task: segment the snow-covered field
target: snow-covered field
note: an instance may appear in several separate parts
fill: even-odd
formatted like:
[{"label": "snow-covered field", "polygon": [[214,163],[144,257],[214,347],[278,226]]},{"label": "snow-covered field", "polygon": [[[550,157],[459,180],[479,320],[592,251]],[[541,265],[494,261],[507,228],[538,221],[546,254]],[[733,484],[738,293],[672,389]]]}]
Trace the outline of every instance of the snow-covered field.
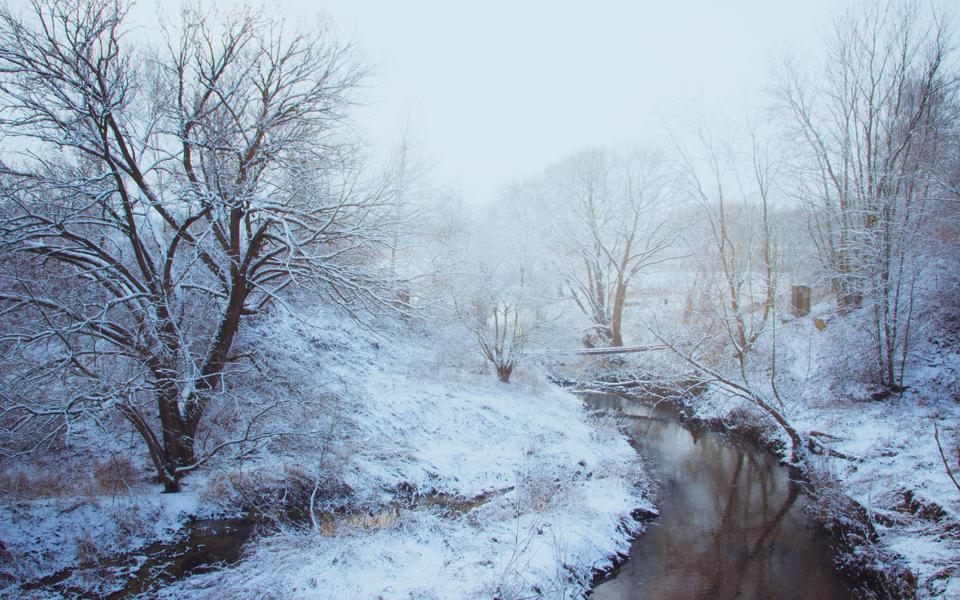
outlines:
[{"label": "snow-covered field", "polygon": [[[165,597],[454,598],[524,597],[542,592],[546,597],[579,597],[587,589],[594,569],[605,569],[641,527],[629,515],[637,507],[651,508],[643,496],[645,479],[633,450],[610,417],[589,414],[577,398],[523,372],[516,383],[502,384],[478,362],[469,348],[411,331],[396,331],[392,339],[380,338],[333,315],[318,315],[309,323],[281,317],[253,332],[279,353],[296,358],[318,393],[337,398],[324,422],[330,425],[320,453],[264,452],[241,466],[221,465],[187,479],[184,493],[164,496],[144,482],[117,496],[34,498],[5,497],[0,511],[1,571],[8,586],[2,593],[12,597],[24,594],[16,586],[90,558],[133,549],[149,541],[174,536],[187,517],[235,512],[240,499],[226,481],[235,481],[240,470],[247,479],[276,480],[291,472],[320,476],[324,489],[346,490],[338,494],[321,491],[317,507],[350,517],[331,517],[315,530],[309,522],[280,524],[248,544],[241,562],[225,569],[179,581],[162,591]],[[135,535],[122,535],[131,514],[145,513]]]}]

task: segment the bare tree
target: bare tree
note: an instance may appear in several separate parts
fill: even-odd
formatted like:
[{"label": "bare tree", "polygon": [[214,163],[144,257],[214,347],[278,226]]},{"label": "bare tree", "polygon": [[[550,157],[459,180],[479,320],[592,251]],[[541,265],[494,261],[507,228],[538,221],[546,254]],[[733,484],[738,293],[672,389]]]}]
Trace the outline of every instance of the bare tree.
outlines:
[{"label": "bare tree", "polygon": [[694,143],[701,149],[702,157],[695,157],[679,143],[677,148],[688,194],[699,207],[706,223],[706,244],[697,254],[705,261],[706,281],[713,274],[713,290],[709,294],[714,314],[706,315],[712,323],[718,322],[743,371],[747,355],[772,321],[777,291],[777,242],[774,230],[772,200],[774,173],[768,145],[752,131],[745,154],[716,141],[710,131],[701,126]]},{"label": "bare tree", "polygon": [[[683,342],[671,339],[657,326],[648,325],[655,336],[722,394],[746,400],[773,421],[790,439],[792,461],[801,460],[803,449],[801,437],[788,419],[785,403],[777,386],[776,305],[778,278],[778,247],[774,222],[775,160],[770,153],[770,146],[754,125],[743,149],[716,140],[710,130],[700,125],[692,143],[685,145],[678,139],[677,148],[687,194],[700,208],[706,224],[705,246],[697,253],[704,262],[705,279],[700,283],[705,300]],[[769,341],[769,352],[751,352],[765,336]],[[690,146],[700,149],[697,153],[688,150]]]},{"label": "bare tree", "polygon": [[459,317],[475,339],[484,358],[493,365],[501,382],[508,383],[515,369],[525,357],[528,344],[534,340],[541,331],[544,304],[541,292],[545,284],[538,276],[538,261],[533,251],[538,242],[526,236],[520,220],[509,205],[489,207],[487,216],[472,221],[470,230],[463,241],[467,244],[469,257],[461,264],[462,274],[457,287],[460,300],[455,302]]},{"label": "bare tree", "polygon": [[871,315],[865,325],[872,342],[878,382],[893,390],[902,389],[904,367],[909,353],[915,289],[921,265],[916,251],[935,187],[937,163],[942,158],[956,87],[956,75],[948,72],[949,34],[943,15],[925,15],[919,3],[889,1],[847,13],[838,19],[828,39],[829,53],[820,76],[808,77],[798,68],[788,66],[778,93],[782,104],[792,117],[796,132],[805,142],[806,151],[799,195],[809,210],[813,237],[842,311],[863,307]]},{"label": "bare tree", "polygon": [[281,24],[244,9],[215,19],[197,9],[186,11],[178,28],[164,31],[162,50],[131,45],[123,30],[127,7],[119,0],[35,0],[23,17],[7,6],[0,11],[0,126],[7,140],[2,166],[0,218],[0,310],[6,319],[0,342],[4,358],[1,424],[7,439],[30,430],[36,434],[32,447],[50,440],[80,417],[109,411],[122,416],[140,434],[164,488],[176,492],[182,477],[211,457],[198,455],[196,440],[212,396],[223,387],[231,366],[244,358],[233,351],[242,323],[296,289],[322,295],[355,311],[397,308],[376,267],[375,253],[388,244],[383,228],[384,207],[394,201],[390,176],[369,186],[362,177],[357,150],[338,134],[363,74],[350,45],[337,42],[325,29],[295,36],[285,33]]},{"label": "bare tree", "polygon": [[521,304],[516,301],[495,300],[491,306],[475,307],[475,313],[472,319],[471,330],[485,359],[495,367],[499,380],[504,383],[508,383],[515,368],[523,359],[528,339],[529,315],[525,315]]},{"label": "bare tree", "polygon": [[671,258],[664,254],[676,238],[678,229],[670,221],[667,207],[671,185],[660,157],[634,149],[618,153],[599,150],[580,152],[556,166],[548,174],[548,184],[557,216],[555,239],[571,262],[561,265],[567,294],[590,321],[592,330],[585,340],[589,347],[598,342],[618,347],[623,345],[622,329],[623,313],[631,286],[644,269]]}]

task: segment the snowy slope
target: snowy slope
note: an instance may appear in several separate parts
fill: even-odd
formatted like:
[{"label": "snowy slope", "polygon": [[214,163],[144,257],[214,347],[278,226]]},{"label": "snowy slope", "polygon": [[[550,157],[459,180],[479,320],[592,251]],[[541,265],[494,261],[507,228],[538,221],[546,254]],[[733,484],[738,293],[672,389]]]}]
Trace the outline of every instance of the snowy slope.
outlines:
[{"label": "snowy slope", "polygon": [[[51,575],[75,564],[93,562],[99,557],[122,553],[158,541],[172,540],[190,517],[209,514],[209,507],[203,507],[201,500],[194,493],[161,494],[162,486],[155,485],[152,490],[114,496],[68,496],[0,504],[0,540],[3,544],[4,555],[0,557],[0,583],[27,582]],[[0,598],[24,597],[25,593],[15,585],[0,585]],[[48,594],[36,592],[30,597],[43,597]],[[101,585],[91,581],[91,585]]]},{"label": "snowy slope", "polygon": [[[427,334],[399,326],[386,336],[376,335],[337,314],[319,313],[308,320],[279,315],[249,331],[245,344],[281,368],[276,381],[299,383],[303,397],[317,402],[278,414],[285,419],[315,419],[303,429],[316,431],[309,440],[266,444],[240,465],[226,461],[186,478],[184,494],[162,497],[146,483],[117,498],[87,497],[75,511],[62,510],[72,499],[25,499],[2,507],[0,535],[15,562],[36,554],[35,565],[12,574],[21,584],[82,561],[76,540],[94,539],[100,555],[108,556],[154,540],[171,538],[190,515],[232,514],[256,486],[282,488],[293,474],[309,481],[319,478],[317,508],[324,513],[317,530],[308,521],[284,521],[247,545],[242,561],[230,568],[181,580],[161,591],[164,597],[428,598],[579,597],[588,587],[594,569],[607,568],[641,526],[629,516],[635,508],[653,509],[644,498],[645,478],[635,454],[611,417],[589,413],[575,396],[554,388],[532,372],[520,373],[518,382],[504,385],[488,372],[471,347],[450,333]],[[123,527],[116,514],[126,506],[154,516],[155,528],[117,545],[110,542]],[[241,492],[226,482],[247,482]]]},{"label": "snowy slope", "polygon": [[[351,390],[350,437],[330,452],[343,458],[338,475],[376,515],[377,502],[389,502],[391,489],[415,489],[426,497],[439,494],[467,499],[489,493],[489,501],[461,511],[415,501],[364,522],[343,522],[321,532],[290,527],[257,543],[245,561],[225,571],[189,579],[165,591],[166,597],[258,597],[266,593],[305,598],[416,598],[519,597],[541,592],[553,597],[576,597],[586,589],[594,568],[606,568],[615,554],[627,550],[630,535],[639,527],[628,515],[635,507],[650,507],[641,495],[642,476],[634,451],[607,417],[590,416],[577,398],[541,382],[501,384],[491,375],[463,371],[473,361],[436,339],[402,343],[378,342],[357,330],[346,331],[317,321],[293,338],[307,342],[316,335],[331,349],[314,355],[330,379]],[[286,322],[285,327],[302,328],[300,324]]]},{"label": "snowy slope", "polygon": [[941,444],[955,472],[959,468],[955,449],[960,441],[960,368],[960,346],[955,340],[939,334],[917,340],[913,361],[905,375],[906,392],[872,401],[869,393],[853,390],[839,395],[816,384],[817,376],[830,369],[838,339],[807,333],[811,338],[815,365],[810,378],[802,381],[803,399],[792,412],[792,420],[800,430],[829,433],[831,438],[820,438],[831,448],[851,458],[821,458],[818,467],[827,477],[835,479],[843,491],[869,510],[883,544],[904,558],[918,580],[918,592],[921,597],[960,598],[960,493],[948,476],[934,436],[934,422],[938,427]]}]

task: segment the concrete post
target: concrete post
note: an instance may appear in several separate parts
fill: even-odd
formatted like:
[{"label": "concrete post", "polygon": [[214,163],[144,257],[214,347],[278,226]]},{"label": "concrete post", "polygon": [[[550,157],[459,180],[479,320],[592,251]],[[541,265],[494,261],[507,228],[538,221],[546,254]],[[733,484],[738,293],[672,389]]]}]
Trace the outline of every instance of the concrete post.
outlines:
[{"label": "concrete post", "polygon": [[811,301],[811,291],[809,286],[803,285],[791,285],[791,313],[796,317],[802,317],[806,316],[810,313]]}]

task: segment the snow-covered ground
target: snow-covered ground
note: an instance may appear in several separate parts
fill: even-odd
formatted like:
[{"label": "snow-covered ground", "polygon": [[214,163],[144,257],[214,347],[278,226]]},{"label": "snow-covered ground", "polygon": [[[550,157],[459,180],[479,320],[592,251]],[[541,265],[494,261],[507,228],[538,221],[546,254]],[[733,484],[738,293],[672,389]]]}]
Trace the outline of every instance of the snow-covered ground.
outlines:
[{"label": "snow-covered ground", "polygon": [[[250,543],[238,565],[179,581],[162,592],[167,597],[463,598],[520,597],[541,593],[549,597],[579,597],[588,587],[594,569],[605,569],[641,527],[629,515],[637,507],[651,509],[643,494],[645,479],[633,450],[611,417],[590,414],[576,397],[558,390],[531,373],[519,373],[517,383],[502,384],[482,366],[469,347],[409,330],[395,330],[393,338],[380,338],[331,314],[319,314],[308,323],[284,317],[262,324],[252,335],[292,362],[316,393],[326,398],[320,452],[268,448],[241,466],[221,465],[189,478],[181,495],[159,495],[146,483],[118,496],[4,499],[0,515],[0,539],[4,543],[0,569],[11,584],[4,593],[16,595],[16,584],[46,575],[89,557],[83,540],[90,538],[97,553],[105,556],[174,534],[188,516],[235,510],[240,496],[224,481],[277,481],[293,472],[322,479],[317,507],[346,516],[329,518],[316,530],[308,523],[284,523]],[[121,537],[127,513],[150,513],[138,535]]]},{"label": "snow-covered ground", "polygon": [[[954,474],[960,472],[956,448],[960,442],[960,350],[955,333],[947,335],[942,331],[917,340],[914,361],[905,376],[906,392],[873,401],[870,389],[851,389],[839,395],[815,384],[817,370],[811,369],[811,379],[803,380],[804,400],[793,412],[792,420],[801,431],[826,433],[833,437],[820,436],[821,442],[850,458],[822,458],[819,468],[825,476],[836,479],[841,490],[868,509],[884,545],[904,558],[917,579],[920,597],[960,598],[960,492],[948,475],[933,431],[936,422],[942,447]],[[812,318],[796,324],[800,334],[807,328],[814,362],[823,373],[833,360],[828,349],[836,346],[836,339],[827,338],[831,325],[822,333],[812,327]]]},{"label": "snow-covered ground", "polygon": [[[16,501],[5,498],[0,510],[0,598],[18,598],[28,595],[18,585],[49,576],[69,567],[94,563],[102,557],[123,553],[155,542],[173,540],[190,517],[209,516],[210,508],[203,506],[200,498],[194,493],[162,494],[162,486],[156,485],[132,493],[110,496],[64,496]],[[88,581],[92,592],[110,592],[112,587],[101,588],[103,580]],[[31,597],[49,597],[50,592],[32,592]]]}]

